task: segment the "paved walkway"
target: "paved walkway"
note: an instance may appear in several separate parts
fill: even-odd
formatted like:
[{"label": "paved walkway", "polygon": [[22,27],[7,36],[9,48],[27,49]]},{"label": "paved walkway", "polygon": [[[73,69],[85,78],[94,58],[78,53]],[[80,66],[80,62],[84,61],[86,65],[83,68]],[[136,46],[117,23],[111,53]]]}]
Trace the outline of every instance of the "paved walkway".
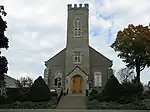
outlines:
[{"label": "paved walkway", "polygon": [[64,96],[62,97],[57,107],[57,109],[86,109],[86,106],[85,97],[86,99],[85,95],[81,94],[69,94],[71,95]]},{"label": "paved walkway", "polygon": [[93,110],[79,109],[34,109],[36,110],[32,109],[0,109],[0,112],[150,112],[150,110]]}]

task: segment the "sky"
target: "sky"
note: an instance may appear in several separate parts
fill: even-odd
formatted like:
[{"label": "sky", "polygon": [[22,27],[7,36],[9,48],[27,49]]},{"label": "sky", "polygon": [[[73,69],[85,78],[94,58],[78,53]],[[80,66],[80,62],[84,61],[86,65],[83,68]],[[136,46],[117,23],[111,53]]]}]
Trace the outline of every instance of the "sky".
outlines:
[{"label": "sky", "polygon": [[[23,76],[29,76],[35,80],[38,76],[44,76],[44,68],[45,70],[44,61],[46,61],[52,57],[56,54],[66,46],[67,21],[67,4],[71,4],[88,3],[89,5],[89,41],[91,46],[98,51],[113,61],[113,68],[116,72],[120,69],[125,67],[125,65],[110,46],[114,41],[116,37],[117,32],[128,26],[128,24],[140,25],[148,25],[150,21],[150,0],[0,0],[0,5],[4,5],[5,11],[9,14],[3,19],[7,21],[8,29],[7,27],[6,35],[9,39],[9,49],[2,52],[7,58],[9,63],[9,68],[8,75],[12,77],[17,79]],[[142,83],[147,84],[150,79],[150,68],[146,68],[145,70],[141,72],[141,79]]]}]

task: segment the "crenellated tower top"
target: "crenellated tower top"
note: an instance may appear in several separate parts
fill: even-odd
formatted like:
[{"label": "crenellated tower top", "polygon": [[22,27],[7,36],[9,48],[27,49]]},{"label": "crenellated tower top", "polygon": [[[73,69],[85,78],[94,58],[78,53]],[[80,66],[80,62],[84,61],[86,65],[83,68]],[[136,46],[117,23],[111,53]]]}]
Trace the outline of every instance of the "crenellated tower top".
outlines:
[{"label": "crenellated tower top", "polygon": [[72,9],[76,9],[80,8],[87,9],[89,8],[89,5],[87,4],[79,4],[77,7],[77,4],[71,5],[73,4],[68,4],[68,10]]}]

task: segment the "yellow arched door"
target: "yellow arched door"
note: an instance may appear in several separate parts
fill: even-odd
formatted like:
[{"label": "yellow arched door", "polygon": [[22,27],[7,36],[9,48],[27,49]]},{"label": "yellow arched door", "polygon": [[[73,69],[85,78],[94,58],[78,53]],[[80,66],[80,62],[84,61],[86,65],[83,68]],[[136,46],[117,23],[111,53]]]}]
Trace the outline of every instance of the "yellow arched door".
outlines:
[{"label": "yellow arched door", "polygon": [[75,93],[82,93],[82,76],[78,75],[74,76],[72,78],[72,92]]}]

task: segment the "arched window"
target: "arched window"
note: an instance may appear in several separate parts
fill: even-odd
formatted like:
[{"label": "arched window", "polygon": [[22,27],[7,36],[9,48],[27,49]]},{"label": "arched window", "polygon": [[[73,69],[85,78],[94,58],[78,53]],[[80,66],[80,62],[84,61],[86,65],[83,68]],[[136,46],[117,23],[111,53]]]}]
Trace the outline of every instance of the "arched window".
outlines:
[{"label": "arched window", "polygon": [[74,37],[81,37],[82,36],[81,23],[80,19],[76,19],[74,27]]},{"label": "arched window", "polygon": [[94,72],[94,86],[97,87],[101,87],[102,85],[102,76],[101,72]]},{"label": "arched window", "polygon": [[55,82],[54,82],[56,87],[61,87],[62,83],[62,72],[59,70],[58,69],[55,73]]}]

